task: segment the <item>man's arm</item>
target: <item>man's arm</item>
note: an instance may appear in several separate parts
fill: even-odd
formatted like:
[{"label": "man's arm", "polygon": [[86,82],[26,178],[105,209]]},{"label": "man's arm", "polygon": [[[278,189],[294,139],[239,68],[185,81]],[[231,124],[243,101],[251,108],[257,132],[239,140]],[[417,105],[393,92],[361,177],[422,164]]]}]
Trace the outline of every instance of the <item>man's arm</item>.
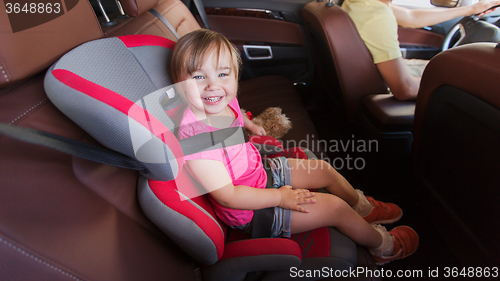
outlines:
[{"label": "man's arm", "polygon": [[393,95],[399,100],[409,100],[414,99],[417,97],[420,81],[420,79],[415,77],[411,76],[406,66],[402,57],[376,64],[384,80],[390,89]]},{"label": "man's arm", "polygon": [[[492,7],[500,4],[500,0],[483,0],[473,5],[454,8],[444,8],[422,9],[409,9],[396,5],[390,4],[399,26],[410,28],[422,28],[422,27],[435,25],[455,18],[476,14],[481,14]],[[493,11],[491,10],[487,12]]]}]

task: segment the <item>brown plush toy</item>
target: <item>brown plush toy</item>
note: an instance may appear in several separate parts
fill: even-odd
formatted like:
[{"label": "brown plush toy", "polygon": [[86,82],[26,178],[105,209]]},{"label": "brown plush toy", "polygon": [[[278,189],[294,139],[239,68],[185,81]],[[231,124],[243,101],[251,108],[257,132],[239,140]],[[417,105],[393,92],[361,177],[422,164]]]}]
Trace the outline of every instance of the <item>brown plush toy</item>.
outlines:
[{"label": "brown plush toy", "polygon": [[[266,135],[279,139],[285,135],[291,128],[292,126],[291,122],[287,116],[283,114],[281,108],[277,107],[269,107],[256,117],[252,118],[252,114],[241,108],[242,113],[246,115],[254,124],[262,126],[266,130]],[[248,135],[252,134],[247,130],[245,130]]]}]

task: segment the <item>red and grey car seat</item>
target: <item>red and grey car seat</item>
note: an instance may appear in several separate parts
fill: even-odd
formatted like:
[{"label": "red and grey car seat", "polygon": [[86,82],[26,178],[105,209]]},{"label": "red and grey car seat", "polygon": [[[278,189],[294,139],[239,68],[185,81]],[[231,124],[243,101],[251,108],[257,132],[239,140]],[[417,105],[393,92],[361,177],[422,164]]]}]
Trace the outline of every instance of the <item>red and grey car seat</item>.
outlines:
[{"label": "red and grey car seat", "polygon": [[[167,59],[175,43],[165,38],[147,35],[133,35],[96,40],[84,43],[66,54],[51,67],[45,76],[45,88],[48,96],[55,106],[106,147],[126,155],[141,163],[144,167],[138,182],[138,196],[141,206],[148,217],[190,256],[206,266],[203,271],[204,280],[242,280],[254,272],[265,272],[264,280],[277,280],[296,279],[292,271],[319,269],[326,267],[333,270],[348,270],[357,263],[356,244],[333,228],[323,228],[293,236],[292,239],[278,238],[250,239],[238,231],[231,230],[217,219],[207,195],[197,195],[197,184],[182,167],[184,152],[220,147],[225,141],[238,142],[240,138],[234,132],[210,147],[192,148],[197,142],[182,144],[176,137],[177,116],[175,111],[181,111],[185,107],[177,95],[168,74]],[[301,149],[294,149],[283,153],[294,156],[306,155]],[[320,279],[328,276],[321,275],[307,280]]]}]

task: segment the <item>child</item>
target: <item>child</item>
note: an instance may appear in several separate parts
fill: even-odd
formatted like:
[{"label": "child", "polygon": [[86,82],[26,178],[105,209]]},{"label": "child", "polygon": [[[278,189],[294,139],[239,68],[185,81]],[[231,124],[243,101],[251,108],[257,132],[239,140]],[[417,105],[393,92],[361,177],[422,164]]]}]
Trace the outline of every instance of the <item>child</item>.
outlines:
[{"label": "child", "polygon": [[[418,246],[418,236],[414,230],[406,226],[397,227],[389,232],[381,225],[370,225],[370,223],[391,223],[401,219],[402,210],[395,204],[379,202],[354,189],[330,164],[322,160],[310,159],[288,159],[281,157],[268,160],[272,170],[273,188],[266,188],[267,177],[259,153],[251,143],[247,143],[185,156],[185,166],[190,174],[208,191],[217,216],[230,227],[251,231],[254,224],[254,210],[258,210],[273,207],[274,217],[271,232],[273,237],[283,236],[288,238],[291,233],[298,233],[322,227],[334,227],[357,243],[369,248],[377,263],[381,264],[413,254]],[[197,30],[182,37],[176,44],[171,61],[172,79],[182,87],[181,94],[189,106],[184,113],[179,130],[180,139],[222,128],[242,126],[257,134],[266,134],[261,127],[253,125],[240,111],[237,99],[237,84],[240,61],[239,52],[223,35],[207,30]],[[325,188],[329,193],[312,193],[309,189]],[[285,180],[291,180],[292,186],[284,184]]]}]

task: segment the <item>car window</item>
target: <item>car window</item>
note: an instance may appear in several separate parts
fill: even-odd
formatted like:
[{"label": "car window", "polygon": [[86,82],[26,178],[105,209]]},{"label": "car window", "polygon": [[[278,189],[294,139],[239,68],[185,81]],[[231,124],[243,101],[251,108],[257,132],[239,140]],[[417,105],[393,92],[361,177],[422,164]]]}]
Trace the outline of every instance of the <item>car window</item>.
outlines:
[{"label": "car window", "polygon": [[398,5],[407,7],[422,8],[430,8],[435,7],[430,2],[430,0],[393,0],[392,3]]},{"label": "car window", "polygon": [[[429,0],[393,0],[392,3],[398,5],[410,8],[437,8],[437,7],[431,4]],[[462,0],[460,4],[458,5],[463,6],[471,5],[479,1],[480,0]],[[500,9],[496,9],[498,10],[492,12],[487,15],[489,17],[499,17],[500,15]]]}]

